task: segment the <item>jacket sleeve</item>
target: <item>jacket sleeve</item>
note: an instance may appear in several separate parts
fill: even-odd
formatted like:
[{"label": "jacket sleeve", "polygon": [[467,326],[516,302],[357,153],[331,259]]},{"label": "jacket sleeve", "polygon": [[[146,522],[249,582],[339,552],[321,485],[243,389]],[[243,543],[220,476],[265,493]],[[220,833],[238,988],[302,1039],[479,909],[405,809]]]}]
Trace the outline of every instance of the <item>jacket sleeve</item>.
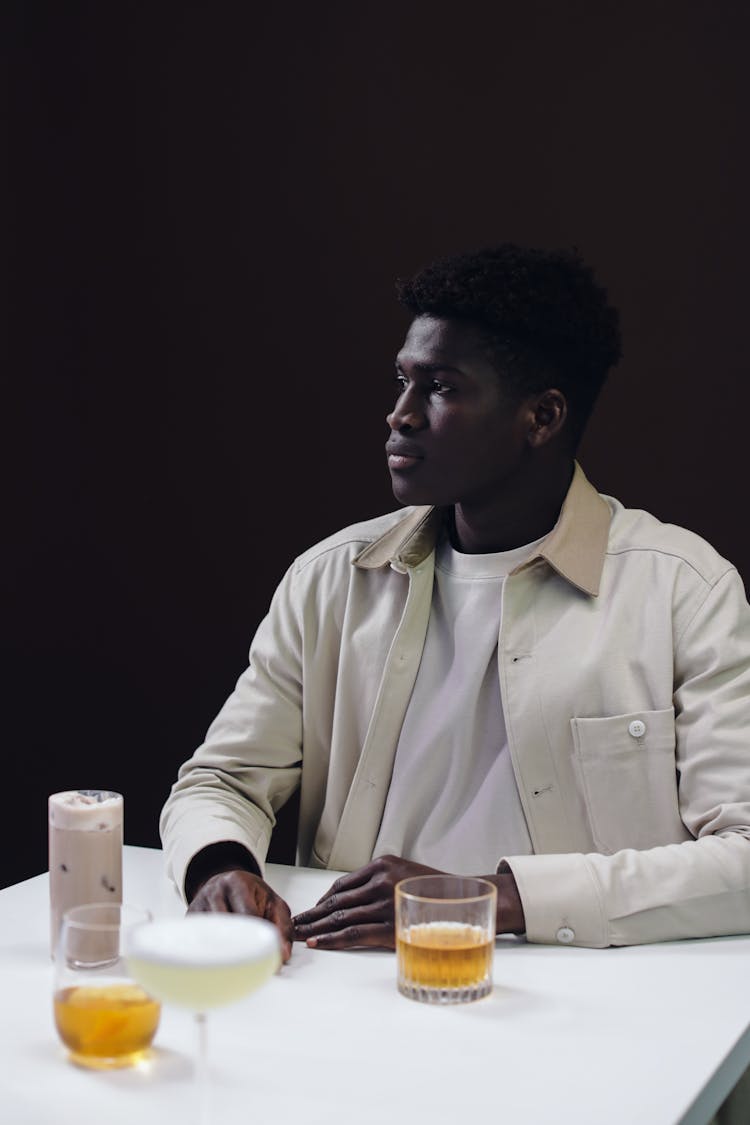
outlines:
[{"label": "jacket sleeve", "polygon": [[249,665],[207,732],[205,741],[179,769],[178,777],[161,811],[160,828],[168,872],[181,894],[189,861],[204,847],[222,841],[239,842],[252,854],[262,871],[277,811],[295,791],[300,781],[302,748],[302,631],[294,600],[294,566],[277,587],[267,615],[258,628],[250,649]]},{"label": "jacket sleeve", "polygon": [[731,568],[711,588],[682,634],[674,642],[674,697],[676,740],[676,780],[681,818],[694,839],[644,850],[625,849],[611,854],[569,854],[504,857],[515,877],[525,912],[528,941],[602,947],[750,932],[750,611],[739,574]]}]

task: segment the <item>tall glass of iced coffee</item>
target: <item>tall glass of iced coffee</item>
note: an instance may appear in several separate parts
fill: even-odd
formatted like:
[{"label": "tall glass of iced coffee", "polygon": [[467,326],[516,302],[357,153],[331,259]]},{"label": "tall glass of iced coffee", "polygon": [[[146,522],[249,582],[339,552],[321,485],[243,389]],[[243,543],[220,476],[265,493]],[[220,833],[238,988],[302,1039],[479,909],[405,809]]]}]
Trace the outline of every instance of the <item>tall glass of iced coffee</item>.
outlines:
[{"label": "tall glass of iced coffee", "polygon": [[122,903],[123,796],[119,793],[99,790],[74,790],[52,794],[49,798],[49,864],[51,953],[54,958],[63,913],[69,908],[90,903]]}]

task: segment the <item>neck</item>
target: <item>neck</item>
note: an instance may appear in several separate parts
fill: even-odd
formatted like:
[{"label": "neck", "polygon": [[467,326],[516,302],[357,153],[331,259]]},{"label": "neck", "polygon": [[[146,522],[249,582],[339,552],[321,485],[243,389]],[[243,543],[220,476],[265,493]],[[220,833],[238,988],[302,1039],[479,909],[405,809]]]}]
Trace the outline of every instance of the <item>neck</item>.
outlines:
[{"label": "neck", "polygon": [[452,511],[452,542],[457,549],[468,554],[491,553],[511,550],[536,540],[547,534],[555,525],[571,482],[574,468],[573,461],[569,459],[552,468],[549,464],[538,474],[528,475],[521,481],[514,479],[489,500],[456,504]]}]

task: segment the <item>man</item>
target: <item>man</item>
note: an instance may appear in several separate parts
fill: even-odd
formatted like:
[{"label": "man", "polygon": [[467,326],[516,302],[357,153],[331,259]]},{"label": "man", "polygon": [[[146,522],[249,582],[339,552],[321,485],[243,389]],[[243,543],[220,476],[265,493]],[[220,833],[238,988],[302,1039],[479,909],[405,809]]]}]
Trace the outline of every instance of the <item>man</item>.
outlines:
[{"label": "man", "polygon": [[[393,889],[399,878],[435,869],[484,876],[498,888],[498,931],[524,933],[529,941],[604,946],[750,931],[750,612],[738,572],[700,538],[595,492],[575,460],[577,444],[601,386],[620,355],[618,316],[579,255],[504,245],[435,262],[398,286],[399,299],[413,317],[396,364],[396,393],[386,450],[398,511],[340,531],[300,555],[283,578],[252,644],[250,663],[195,756],[184,764],[162,814],[162,833],[170,870],[193,910],[229,910],[263,915],[278,924],[288,959],[294,939],[323,948],[393,945]],[[320,901],[295,918],[262,876],[274,814],[300,785],[299,862],[347,872]]]}]

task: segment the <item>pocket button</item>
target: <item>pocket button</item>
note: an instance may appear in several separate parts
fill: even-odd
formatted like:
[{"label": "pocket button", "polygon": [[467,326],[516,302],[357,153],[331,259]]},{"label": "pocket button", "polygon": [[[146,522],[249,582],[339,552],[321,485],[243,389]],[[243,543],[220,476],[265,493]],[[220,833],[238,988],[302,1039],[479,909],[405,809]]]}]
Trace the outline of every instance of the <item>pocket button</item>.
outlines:
[{"label": "pocket button", "polygon": [[631,736],[635,738],[641,738],[646,732],[646,724],[640,720],[634,720],[629,724],[628,731]]}]

